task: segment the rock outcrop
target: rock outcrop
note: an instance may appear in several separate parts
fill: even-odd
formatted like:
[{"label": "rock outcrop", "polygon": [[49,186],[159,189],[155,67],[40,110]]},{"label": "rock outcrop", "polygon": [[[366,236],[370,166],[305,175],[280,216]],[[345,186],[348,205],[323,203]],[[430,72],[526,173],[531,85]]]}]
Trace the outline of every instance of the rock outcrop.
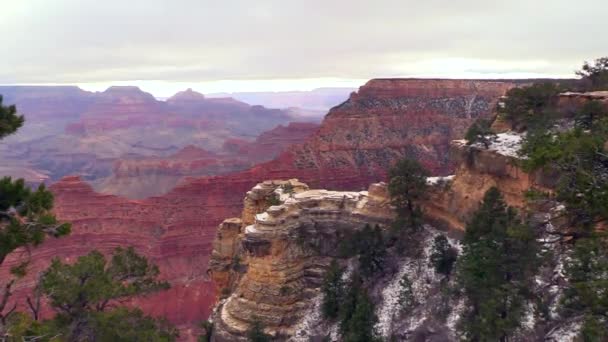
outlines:
[{"label": "rock outcrop", "polygon": [[[225,220],[217,231],[210,266],[211,276],[219,286],[223,286],[223,293],[232,293],[221,304],[215,317],[216,330],[215,341],[246,341],[246,331],[254,320],[259,320],[274,337],[285,338],[295,335],[297,323],[303,320],[313,304],[312,298],[318,294],[323,275],[332,257],[338,257],[338,246],[343,237],[368,224],[386,225],[393,216],[383,183],[370,186],[370,191],[348,192],[317,190],[308,190],[307,186],[295,180],[285,181],[269,181],[257,185],[246,195],[243,217]],[[268,207],[267,198],[278,198],[277,202]]]}]

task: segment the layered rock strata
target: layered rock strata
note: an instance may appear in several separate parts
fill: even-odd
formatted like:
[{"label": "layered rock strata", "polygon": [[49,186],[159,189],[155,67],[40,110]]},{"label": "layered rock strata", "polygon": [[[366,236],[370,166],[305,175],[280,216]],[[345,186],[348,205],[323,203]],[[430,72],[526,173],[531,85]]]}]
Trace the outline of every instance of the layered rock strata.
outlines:
[{"label": "layered rock strata", "polygon": [[[286,338],[295,334],[294,328],[312,306],[311,299],[318,293],[324,272],[332,258],[338,257],[338,245],[342,238],[367,224],[385,225],[393,218],[384,184],[373,184],[368,191],[348,192],[320,190],[308,190],[304,184],[293,180],[266,182],[255,186],[245,197],[245,209],[241,219],[229,219],[223,222],[218,230],[210,263],[211,276],[220,286],[224,286],[224,293],[231,293],[221,304],[215,317],[216,332],[215,341],[245,341],[246,332],[253,320],[258,320],[267,328],[267,332],[278,338]],[[279,200],[264,211],[265,199],[275,195]],[[287,188],[294,192],[285,192]]]}]

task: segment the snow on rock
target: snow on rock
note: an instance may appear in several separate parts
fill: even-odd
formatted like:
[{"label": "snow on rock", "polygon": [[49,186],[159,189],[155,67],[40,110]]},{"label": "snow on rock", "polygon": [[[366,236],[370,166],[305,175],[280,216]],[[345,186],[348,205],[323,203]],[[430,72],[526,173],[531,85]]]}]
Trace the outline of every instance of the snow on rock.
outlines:
[{"label": "snow on rock", "polygon": [[436,185],[442,183],[446,183],[451,181],[454,179],[455,175],[448,175],[450,176],[436,177],[427,177],[426,181],[427,185]]},{"label": "snow on rock", "polygon": [[[490,143],[487,150],[492,151],[505,156],[520,158],[518,152],[521,148],[523,140],[525,133],[506,132],[497,134],[493,137],[494,136],[486,136]],[[461,140],[454,140],[453,142],[460,145],[466,145],[467,141],[463,139]],[[471,146],[481,149],[486,149],[484,145],[480,143],[476,143]]]},{"label": "snow on rock", "polygon": [[503,155],[513,157],[518,157],[518,152],[521,148],[522,142],[524,135],[511,132],[505,133],[500,133],[496,135],[496,139],[492,141],[488,149],[496,152]]},{"label": "snow on rock", "polygon": [[[433,240],[440,233],[435,229],[425,224],[425,230],[429,233],[422,243],[424,247],[423,252],[421,257],[415,259],[409,258],[404,259],[400,270],[382,291],[382,301],[377,310],[378,322],[376,326],[380,334],[385,337],[389,337],[392,331],[393,321],[398,315],[399,309],[399,300],[400,286],[399,282],[406,273],[412,282],[412,288],[416,301],[423,303],[428,295],[432,287],[437,284],[441,278],[428,263],[429,256],[432,252]],[[410,315],[404,319],[407,323],[407,329],[411,331],[415,329],[419,326],[427,319],[428,312],[417,312],[419,313]]]}]

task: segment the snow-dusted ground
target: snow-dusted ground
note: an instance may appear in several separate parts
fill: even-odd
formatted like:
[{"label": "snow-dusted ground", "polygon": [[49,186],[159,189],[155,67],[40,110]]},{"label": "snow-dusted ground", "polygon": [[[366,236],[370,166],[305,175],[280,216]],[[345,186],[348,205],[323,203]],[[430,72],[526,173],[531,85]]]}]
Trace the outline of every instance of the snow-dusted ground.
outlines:
[{"label": "snow-dusted ground", "polygon": [[[490,142],[490,144],[486,150],[492,151],[505,156],[520,158],[518,152],[521,148],[525,134],[525,133],[506,132],[504,133],[500,133],[493,137],[489,136],[487,137]],[[466,145],[467,141],[463,139],[461,140],[455,140],[454,142],[462,145]],[[484,145],[480,143],[476,143],[471,146],[473,146],[481,149],[485,149]]]},{"label": "snow-dusted ground", "polygon": [[[406,258],[401,262],[402,266],[382,291],[382,301],[379,305],[377,310],[378,322],[376,326],[379,333],[384,337],[390,337],[395,319],[399,318],[401,326],[406,321],[407,330],[412,331],[421,325],[428,317],[430,313],[423,309],[419,311],[416,307],[412,311],[412,315],[400,318],[399,312],[400,310],[398,301],[401,288],[399,282],[406,273],[412,282],[412,288],[414,296],[417,302],[423,305],[427,298],[431,289],[438,284],[442,277],[435,272],[433,268],[429,265],[429,257],[432,252],[433,241],[436,236],[442,233],[430,226],[425,225],[425,229],[428,233],[426,237],[423,241],[423,252],[421,257],[414,259],[410,258]],[[457,248],[459,247],[456,241],[448,239],[453,246]]]}]

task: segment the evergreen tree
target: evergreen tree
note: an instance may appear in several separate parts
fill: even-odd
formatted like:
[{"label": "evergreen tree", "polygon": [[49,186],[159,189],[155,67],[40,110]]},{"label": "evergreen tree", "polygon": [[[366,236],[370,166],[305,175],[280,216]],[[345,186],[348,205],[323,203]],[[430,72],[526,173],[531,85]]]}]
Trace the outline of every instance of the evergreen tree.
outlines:
[{"label": "evergreen tree", "polygon": [[582,90],[608,90],[608,57],[603,57],[595,60],[593,63],[585,62],[581,70],[577,72],[577,74],[583,78],[581,80]]},{"label": "evergreen tree", "polygon": [[344,284],[342,278],[343,272],[336,261],[332,260],[330,267],[325,276],[321,289],[323,294],[322,309],[322,314],[325,319],[333,320],[338,318],[341,302],[344,296]]},{"label": "evergreen tree", "polygon": [[417,304],[415,297],[413,292],[412,283],[407,274],[404,274],[399,282],[400,288],[398,302],[401,308],[401,310],[405,311],[410,309]]},{"label": "evergreen tree", "polygon": [[127,297],[140,295],[167,288],[169,284],[156,280],[159,272],[157,267],[148,263],[146,258],[137,254],[132,248],[124,249],[119,247],[115,250],[109,263],[101,253],[94,251],[80,258],[73,264],[66,264],[56,259],[40,278],[40,290],[56,314],[55,318],[30,326],[29,331],[33,335],[50,333],[62,335],[68,341],[173,341],[177,335],[176,330],[163,320],[157,320],[144,315],[140,310],[116,307],[116,303]]},{"label": "evergreen tree", "polygon": [[377,226],[373,229],[367,224],[361,232],[359,242],[360,240],[359,257],[359,268],[363,276],[369,277],[384,269],[384,262],[386,254],[386,248],[382,232],[379,226]]},{"label": "evergreen tree", "polygon": [[436,272],[443,275],[449,280],[454,264],[456,261],[458,256],[458,252],[454,247],[450,246],[449,242],[446,236],[440,234],[434,239],[432,251],[429,257],[430,263],[434,268]]},{"label": "evergreen tree", "polygon": [[596,128],[598,121],[604,118],[608,117],[608,111],[602,103],[598,101],[590,101],[585,103],[578,113],[575,119],[576,126],[581,128],[585,130],[592,130]]},{"label": "evergreen tree", "polygon": [[581,333],[584,341],[598,341],[604,339],[592,337],[605,336],[608,332],[608,243],[605,236],[594,233],[591,237],[578,239],[575,244],[573,254],[565,268],[569,283],[562,298],[562,314],[566,317],[583,315],[585,319],[584,328]]},{"label": "evergreen tree", "polygon": [[548,82],[536,83],[530,86],[513,88],[508,91],[502,108],[499,108],[499,113],[507,120],[512,123],[513,127],[518,130],[527,130],[529,131],[546,127],[547,119],[554,115],[551,109],[557,101],[557,96],[562,90],[556,83]]},{"label": "evergreen tree", "polygon": [[348,288],[346,292],[344,301],[340,309],[340,331],[343,341],[348,342],[368,342],[379,341],[375,327],[377,320],[374,306],[369,297],[367,291],[363,286],[363,281],[359,274],[355,273],[348,284]]},{"label": "evergreen tree", "polygon": [[0,94],[0,140],[11,134],[15,133],[24,123],[24,115],[18,115],[16,107],[13,105],[7,106],[3,105],[3,98]]},{"label": "evergreen tree", "polygon": [[498,189],[492,187],[486,193],[480,207],[466,228],[463,243],[463,252],[459,266],[459,283],[466,297],[467,307],[458,326],[468,341],[507,341],[511,333],[520,325],[522,316],[525,310],[525,301],[529,294],[534,273],[538,266],[536,241],[533,231],[529,226],[522,224],[513,208],[507,207]]},{"label": "evergreen tree", "polygon": [[389,183],[388,188],[392,203],[396,209],[397,218],[395,224],[396,228],[404,234],[408,232],[419,230],[422,224],[422,212],[419,206],[419,201],[425,198],[427,185],[426,180],[428,176],[428,171],[415,160],[404,159],[397,162],[389,171]]},{"label": "evergreen tree", "polygon": [[267,334],[264,332],[264,328],[261,322],[255,317],[254,316],[254,320],[247,334],[249,342],[269,342],[271,341],[271,337]]},{"label": "evergreen tree", "polygon": [[[0,181],[0,264],[1,266],[8,254],[21,247],[26,247],[40,244],[46,236],[60,237],[69,233],[72,226],[66,223],[59,223],[51,212],[53,204],[53,195],[42,184],[34,191],[27,187],[23,179],[14,180],[10,177],[2,177]],[[4,106],[0,95],[0,140],[15,132],[23,125],[24,117],[18,114],[15,106]],[[7,330],[7,318],[15,311],[16,306],[7,307],[16,279],[0,280],[0,336]],[[28,262],[27,257],[21,264],[11,269],[11,273],[18,278],[24,276]]]}]

